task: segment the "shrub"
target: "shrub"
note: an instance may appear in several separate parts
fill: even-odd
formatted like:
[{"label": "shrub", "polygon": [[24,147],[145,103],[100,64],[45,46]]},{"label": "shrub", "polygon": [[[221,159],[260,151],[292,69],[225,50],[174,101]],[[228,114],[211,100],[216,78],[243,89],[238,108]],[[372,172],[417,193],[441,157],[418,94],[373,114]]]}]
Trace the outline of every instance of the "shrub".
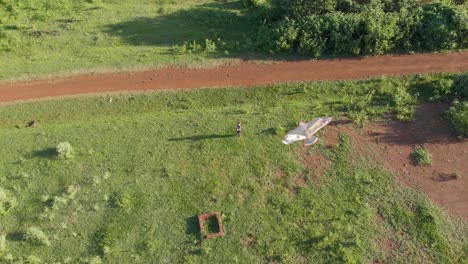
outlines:
[{"label": "shrub", "polygon": [[259,6],[267,4],[270,1],[266,0],[242,0],[243,5],[246,7],[259,7]]},{"label": "shrub", "polygon": [[56,151],[58,156],[61,158],[69,159],[73,157],[73,149],[70,143],[68,142],[60,142],[56,147]]},{"label": "shrub", "polygon": [[112,195],[110,201],[111,207],[127,210],[131,209],[133,206],[133,194],[128,191],[123,191],[121,192],[117,192]]},{"label": "shrub", "polygon": [[462,14],[458,13],[456,8],[440,3],[432,3],[424,6],[422,10],[422,17],[421,24],[418,25],[417,34],[412,44],[417,44],[421,49],[429,51],[451,49],[457,48],[458,44],[457,42],[460,31],[463,25],[458,25],[466,19],[466,14]]},{"label": "shrub", "polygon": [[98,256],[94,256],[96,257],[92,257],[89,261],[89,264],[100,264],[102,263],[102,259]]},{"label": "shrub", "polygon": [[432,157],[431,155],[425,147],[421,146],[416,146],[413,151],[412,156],[417,166],[430,166],[432,163]]},{"label": "shrub", "polygon": [[10,209],[14,207],[15,203],[15,201],[13,197],[9,194],[9,192],[0,187],[0,216],[2,216],[6,214]]},{"label": "shrub", "polygon": [[40,229],[36,227],[31,227],[29,228],[28,228],[25,234],[25,240],[33,244],[49,246],[50,244],[50,242],[46,234]]},{"label": "shrub", "polygon": [[205,52],[212,52],[216,51],[216,45],[213,41],[209,39],[205,39]]},{"label": "shrub", "polygon": [[32,255],[28,257],[26,261],[26,263],[31,264],[39,264],[43,263],[41,259],[39,257]]},{"label": "shrub", "polygon": [[[426,4],[421,7],[402,1],[392,5],[392,1],[371,1],[371,4],[359,4],[358,8],[342,5],[347,1],[325,0],[312,1],[302,0],[274,0],[276,8],[271,9],[275,15],[270,16],[269,23],[263,23],[259,30],[256,46],[267,51],[282,51],[295,52],[316,58],[323,55],[375,55],[403,51],[426,51],[449,50],[468,46],[466,23],[468,23],[468,13],[461,7],[437,3]],[[269,37],[265,37],[265,32],[270,32]],[[345,13],[342,9],[346,9]]]},{"label": "shrub", "polygon": [[0,234],[0,254],[4,252],[6,249],[6,235],[2,234],[1,236]]},{"label": "shrub", "polygon": [[464,73],[464,74],[457,75],[453,80],[453,84],[452,87],[453,93],[454,93],[459,97],[468,99],[468,73]]},{"label": "shrub", "polygon": [[439,78],[432,80],[426,80],[420,79],[420,81],[415,84],[416,91],[420,94],[421,98],[433,102],[438,102],[443,101],[448,99],[452,96],[457,92],[453,89],[453,80],[446,78],[441,77],[443,78]]},{"label": "shrub", "polygon": [[335,11],[336,4],[336,0],[316,0],[312,1],[304,0],[277,0],[273,2],[275,2],[277,7],[280,8],[285,15],[290,17],[301,18],[315,14],[323,14]]},{"label": "shrub", "polygon": [[460,102],[456,100],[453,103],[452,107],[447,111],[446,116],[451,126],[457,135],[463,137],[468,137],[468,101]]}]

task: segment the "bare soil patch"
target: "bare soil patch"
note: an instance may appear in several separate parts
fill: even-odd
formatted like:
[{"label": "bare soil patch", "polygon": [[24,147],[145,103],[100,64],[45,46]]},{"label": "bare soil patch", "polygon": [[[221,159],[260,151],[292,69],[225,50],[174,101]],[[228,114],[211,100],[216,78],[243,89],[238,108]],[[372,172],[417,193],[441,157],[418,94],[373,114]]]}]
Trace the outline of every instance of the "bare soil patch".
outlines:
[{"label": "bare soil patch", "polygon": [[[337,135],[336,129],[351,136],[353,144],[356,148],[355,155],[359,156],[372,154],[388,169],[396,174],[399,180],[406,184],[421,190],[438,205],[447,209],[452,216],[468,220],[468,140],[460,140],[451,132],[447,122],[443,117],[443,113],[448,109],[449,105],[443,104],[423,104],[417,111],[415,120],[411,122],[403,122],[392,120],[376,122],[369,124],[363,129],[358,129],[350,125],[330,126],[323,130],[328,144],[335,144]],[[414,164],[411,157],[411,153],[415,145],[424,145],[432,155],[432,165],[422,167]],[[309,166],[316,166],[312,162]]]},{"label": "bare soil patch", "polygon": [[213,68],[200,68],[202,69],[174,67],[146,71],[98,74],[89,74],[59,79],[12,83],[5,82],[0,84],[0,103],[43,98],[48,97],[57,97],[84,94],[117,92],[174,89],[187,89],[215,87],[264,85],[268,84],[320,80],[360,79],[385,75],[400,75],[435,72],[459,72],[468,71],[468,52],[456,52],[452,53],[381,56],[370,57],[366,58],[284,62],[273,64],[259,64],[246,61],[231,65],[224,65]]}]

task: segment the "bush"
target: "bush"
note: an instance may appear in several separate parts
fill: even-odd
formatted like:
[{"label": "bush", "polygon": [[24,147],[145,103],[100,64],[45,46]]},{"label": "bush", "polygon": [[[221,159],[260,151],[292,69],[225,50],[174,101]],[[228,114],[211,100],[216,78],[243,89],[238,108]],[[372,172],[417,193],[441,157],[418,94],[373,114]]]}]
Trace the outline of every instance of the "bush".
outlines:
[{"label": "bush", "polygon": [[453,86],[454,81],[450,78],[440,77],[442,78],[437,78],[430,80],[424,80],[422,79],[414,85],[416,89],[421,98],[433,102],[437,102],[446,101],[456,94],[456,91]]},{"label": "bush", "polygon": [[465,74],[461,74],[454,77],[453,82],[452,90],[458,97],[468,99],[468,73],[463,73]]},{"label": "bush", "polygon": [[7,191],[0,187],[0,216],[2,216],[6,214],[10,209],[14,207],[15,203],[15,201],[11,195]]},{"label": "bush", "polygon": [[62,142],[57,145],[56,148],[57,155],[61,158],[69,159],[73,157],[73,149],[70,143],[68,142]]},{"label": "bush", "polygon": [[128,210],[132,208],[134,204],[134,198],[131,192],[127,191],[123,191],[121,192],[117,192],[112,195],[110,201],[111,206],[115,208],[123,209],[124,210]]},{"label": "bush", "polygon": [[456,100],[455,100],[452,107],[447,111],[446,116],[451,126],[457,135],[463,137],[468,137],[468,101],[460,102]]},{"label": "bush", "polygon": [[430,166],[432,163],[432,157],[431,155],[425,147],[421,146],[416,146],[413,151],[412,156],[417,166]]},{"label": "bush", "polygon": [[0,234],[0,256],[1,254],[1,253],[5,252],[6,248],[6,235],[2,234],[1,236]]},{"label": "bush", "polygon": [[336,4],[336,0],[312,0],[314,1],[308,0],[278,0],[273,2],[277,3],[276,4],[282,11],[285,15],[291,17],[300,18],[308,16],[315,14],[323,14],[335,11]]},{"label": "bush", "polygon": [[459,35],[463,33],[461,30],[467,26],[462,24],[466,22],[466,14],[461,13],[460,14],[456,8],[439,3],[425,5],[422,9],[422,18],[421,23],[417,25],[418,27],[412,43],[418,45],[420,49],[428,51],[454,49],[460,46],[457,40],[459,40]]},{"label": "bush", "polygon": [[36,227],[31,227],[29,228],[28,228],[25,234],[25,240],[33,244],[49,246],[50,244],[50,242],[46,234],[40,229]]},{"label": "bush", "polygon": [[259,7],[259,6],[267,4],[270,1],[266,0],[242,0],[242,4],[243,3],[245,7]]},{"label": "bush", "polygon": [[[468,24],[468,13],[461,7],[453,6],[440,3],[427,4],[422,7],[400,1],[395,5],[391,5],[389,1],[374,1],[368,5],[362,5],[352,12],[351,7],[346,7],[350,12],[339,12],[342,5],[345,1],[327,0],[312,1],[304,0],[275,0],[276,8],[273,12],[281,14],[272,16],[272,20],[260,27],[256,46],[266,51],[285,51],[298,53],[316,58],[325,55],[377,55],[395,52],[451,50],[468,46],[466,22]],[[271,32],[265,39],[265,32]]]}]

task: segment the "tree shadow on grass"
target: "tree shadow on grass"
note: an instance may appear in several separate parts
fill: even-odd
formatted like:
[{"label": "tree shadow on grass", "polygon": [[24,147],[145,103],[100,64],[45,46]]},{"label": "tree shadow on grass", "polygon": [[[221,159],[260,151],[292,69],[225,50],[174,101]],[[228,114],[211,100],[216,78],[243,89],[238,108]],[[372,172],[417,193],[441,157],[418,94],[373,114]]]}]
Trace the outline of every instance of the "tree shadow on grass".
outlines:
[{"label": "tree shadow on grass", "polygon": [[121,37],[126,43],[134,45],[157,45],[165,46],[182,44],[187,41],[210,39],[221,37],[223,36],[229,39],[241,37],[242,33],[248,34],[251,29],[248,16],[235,11],[242,9],[240,3],[210,3],[212,4],[199,5],[187,10],[179,10],[173,13],[168,14],[155,17],[143,17],[115,24],[107,25],[104,29],[105,33]]},{"label": "tree shadow on grass", "polygon": [[171,141],[186,141],[184,140],[191,141],[197,141],[211,139],[218,139],[234,137],[236,135],[230,134],[219,135],[217,134],[214,134],[210,135],[203,135],[187,137],[177,138],[172,138],[168,140]]},{"label": "tree shadow on grass", "polygon": [[427,103],[419,106],[416,111],[415,120],[407,122],[392,120],[383,124],[385,131],[370,131],[369,135],[377,139],[379,142],[391,145],[413,145],[436,144],[456,144],[461,141],[453,135],[447,122],[442,116],[449,107],[447,104],[431,104]]},{"label": "tree shadow on grass", "polygon": [[[202,238],[199,227],[198,222],[198,218],[197,216],[193,216],[186,219],[186,233],[191,239],[186,243],[192,244],[193,246],[193,241],[194,239],[199,240],[203,239]],[[193,255],[198,255],[202,254],[202,252],[200,248],[196,247],[194,247],[189,253]]]},{"label": "tree shadow on grass", "polygon": [[186,219],[186,234],[191,236],[195,236],[198,240],[199,239],[201,238],[199,226],[198,221],[198,216],[193,216]]},{"label": "tree shadow on grass", "polygon": [[55,158],[57,155],[56,149],[52,147],[32,152],[31,155],[33,157],[38,157],[42,158],[51,159]]},{"label": "tree shadow on grass", "polygon": [[14,241],[18,242],[19,241],[23,241],[25,236],[23,232],[17,231],[16,232],[12,232],[7,234],[6,239],[10,241]]},{"label": "tree shadow on grass", "polygon": [[[192,52],[203,52],[206,56],[214,58],[266,59],[271,60],[294,60],[305,59],[295,55],[273,56],[263,52],[254,52],[251,45],[257,34],[257,24],[258,10],[252,9],[244,9],[241,1],[229,1],[197,5],[192,8],[180,10],[167,14],[162,6],[159,12],[161,15],[153,17],[142,17],[115,24],[106,25],[102,30],[106,34],[119,37],[125,43],[136,46],[153,46],[170,47],[195,41],[202,46],[200,51],[174,50],[166,51],[174,55]],[[217,52],[205,52],[205,39],[213,41],[217,48]]]}]

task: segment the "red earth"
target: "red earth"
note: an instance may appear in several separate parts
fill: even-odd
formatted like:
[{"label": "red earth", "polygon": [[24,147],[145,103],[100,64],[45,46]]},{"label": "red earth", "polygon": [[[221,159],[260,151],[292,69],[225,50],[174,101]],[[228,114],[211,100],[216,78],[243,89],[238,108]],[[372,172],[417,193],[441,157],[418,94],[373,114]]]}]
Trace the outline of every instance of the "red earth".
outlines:
[{"label": "red earth", "polygon": [[[213,68],[181,68],[175,67],[137,72],[94,74],[93,73],[65,78],[19,82],[0,82],[0,103],[84,94],[173,89],[186,89],[235,86],[249,86],[302,81],[352,79],[361,79],[370,77],[400,75],[435,72],[468,72],[468,52],[455,52],[453,53],[404,55],[398,56],[379,56],[366,58],[285,62],[273,64],[258,64],[250,62],[242,62],[230,65],[224,65]],[[441,114],[447,109],[448,105],[424,105],[418,110],[416,121],[407,123],[392,121],[369,124],[362,130],[356,130],[347,125],[328,127],[325,139],[330,143],[337,143],[337,129],[343,130],[350,135],[355,143],[360,142],[368,145],[387,168],[395,172],[403,182],[420,188],[437,204],[447,209],[452,216],[468,219],[468,142],[458,139],[451,134],[445,121],[441,118]],[[410,153],[415,145],[425,145],[433,156],[433,164],[428,167],[418,167],[411,162]]]},{"label": "red earth", "polygon": [[[356,128],[349,124],[341,125],[332,124],[325,129],[323,138],[331,145],[336,145],[338,141],[338,131],[343,132],[350,136],[354,146],[357,147],[356,156],[372,154],[403,183],[421,190],[436,204],[446,209],[451,216],[468,220],[468,140],[460,139],[454,136],[442,115],[450,106],[443,104],[424,104],[417,111],[415,120],[411,122],[403,122],[392,120],[370,123],[362,129]],[[432,155],[432,165],[423,167],[415,165],[411,157],[414,146],[424,145]]]},{"label": "red earth", "polygon": [[179,68],[175,67],[137,72],[110,73],[104,74],[88,74],[64,78],[12,83],[6,82],[0,83],[0,103],[41,98],[83,94],[170,89],[186,89],[214,87],[266,85],[265,84],[320,80],[357,79],[386,75],[400,75],[435,72],[459,72],[468,71],[468,52],[455,52],[453,53],[425,54],[390,56],[381,56],[353,59],[346,59],[284,62],[273,64],[259,64],[246,61],[230,65],[224,65],[213,68]]}]

